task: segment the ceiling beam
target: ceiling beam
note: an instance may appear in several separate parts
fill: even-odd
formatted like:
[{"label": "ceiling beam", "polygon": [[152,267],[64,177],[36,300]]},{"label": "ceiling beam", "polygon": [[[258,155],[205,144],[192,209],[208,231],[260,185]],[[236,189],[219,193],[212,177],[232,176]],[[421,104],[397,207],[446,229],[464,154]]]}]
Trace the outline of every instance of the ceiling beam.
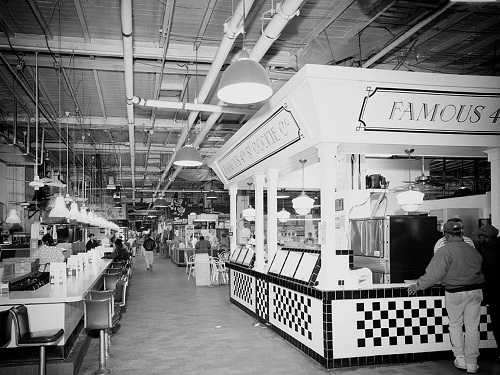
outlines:
[{"label": "ceiling beam", "polygon": [[39,25],[46,37],[48,41],[52,41],[54,37],[49,25],[43,14],[43,13],[38,4],[36,0],[26,0],[26,1],[29,6]]},{"label": "ceiling beam", "polygon": [[80,0],[74,0],[74,3],[78,17],[85,40],[87,43],[91,43],[91,38],[89,30],[84,11],[83,7]]},{"label": "ceiling beam", "polygon": [[[56,50],[61,53],[72,55],[93,55],[98,56],[123,58],[123,51],[121,43],[117,43],[117,40],[92,38],[92,43],[86,43],[83,38],[65,37],[57,37],[46,42],[45,38],[41,36],[25,35],[20,36],[18,35],[10,41],[14,49],[20,51],[47,52],[47,43],[51,49]],[[198,62],[211,63],[215,57],[218,47],[206,46],[200,46],[198,53],[189,45],[170,43],[167,54],[167,60],[192,62],[198,59]],[[150,59],[157,60],[162,59],[163,53],[163,49],[157,45],[159,43],[134,41],[134,59]],[[290,60],[290,53],[281,51],[274,54],[272,58],[268,61],[268,65],[273,66],[288,67]],[[9,41],[3,35],[0,39],[0,49],[10,50]]]},{"label": "ceiling beam", "polygon": [[102,116],[105,120],[107,116],[106,114],[106,110],[103,96],[100,82],[99,77],[99,72],[95,69],[93,69],[94,80],[95,82],[98,94],[99,104],[100,102],[101,109],[103,116]]}]

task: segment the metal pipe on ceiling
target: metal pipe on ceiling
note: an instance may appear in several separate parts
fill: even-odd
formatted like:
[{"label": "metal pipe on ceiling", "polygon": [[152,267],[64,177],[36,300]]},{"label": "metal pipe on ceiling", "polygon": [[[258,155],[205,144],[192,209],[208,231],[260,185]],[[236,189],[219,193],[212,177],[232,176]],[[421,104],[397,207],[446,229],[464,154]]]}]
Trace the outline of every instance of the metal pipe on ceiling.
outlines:
[{"label": "metal pipe on ceiling", "polygon": [[[224,34],[213,61],[195,100],[195,103],[204,103],[224,64],[234,44],[237,37],[241,31],[243,23],[255,0],[241,0],[238,4],[229,22],[224,25]],[[191,128],[198,117],[199,111],[193,111],[188,115],[187,125],[183,130],[180,135],[171,158],[169,160],[155,190],[155,194],[158,192],[162,183],[165,179],[173,164],[176,152],[182,147],[188,135]],[[242,13],[245,9],[245,15]],[[217,118],[221,115],[218,113]]]},{"label": "metal pipe on ceiling", "polygon": [[135,125],[134,110],[132,100],[134,96],[133,77],[133,47],[132,6],[132,0],[121,0],[121,11],[122,33],[123,48],[124,70],[125,80],[126,104],[128,127],[130,155],[132,186],[132,199],[135,203]]},{"label": "metal pipe on ceiling", "polygon": [[[282,3],[277,4],[275,14],[270,21],[249,55],[250,58],[256,61],[260,61],[272,44],[279,36],[281,32],[286,26],[291,18],[297,15],[300,8],[305,0],[286,0]],[[220,113],[212,113],[206,121],[204,126],[193,143],[193,147],[198,147],[221,115]],[[162,192],[165,192],[183,168],[178,166],[171,176],[171,178],[167,183]],[[170,162],[164,172],[165,177],[171,166]],[[219,101],[218,105],[223,105],[225,102]],[[158,185],[159,186],[164,177],[163,176]]]}]

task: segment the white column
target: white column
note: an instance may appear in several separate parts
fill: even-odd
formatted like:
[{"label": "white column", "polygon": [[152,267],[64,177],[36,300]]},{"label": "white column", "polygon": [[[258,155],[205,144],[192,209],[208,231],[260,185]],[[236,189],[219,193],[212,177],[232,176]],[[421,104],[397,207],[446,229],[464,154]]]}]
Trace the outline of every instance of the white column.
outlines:
[{"label": "white column", "polygon": [[494,148],[496,149],[487,150],[488,160],[490,162],[491,178],[491,217],[492,225],[496,227],[496,228],[500,228],[500,148]]},{"label": "white column", "polygon": [[237,227],[237,194],[238,190],[236,185],[229,187],[230,201],[230,255],[235,251],[236,247],[237,237],[236,233]]},{"label": "white column", "polygon": [[336,238],[339,234],[335,226],[335,208],[336,186],[339,170],[338,172],[337,154],[338,144],[334,143],[324,143],[317,146],[320,166],[320,174],[321,220],[320,224],[323,241],[320,242],[321,246],[321,270],[318,279],[319,283],[318,287],[323,290],[329,290],[342,289],[342,283],[346,274],[349,270],[349,264],[347,255],[336,255],[336,244]]},{"label": "white column", "polygon": [[268,206],[267,215],[267,239],[268,265],[269,265],[277,251],[277,236],[278,227],[277,218],[277,191],[278,187],[277,184],[279,169],[269,169],[266,171],[267,179],[267,208]]},{"label": "white column", "polygon": [[263,192],[265,180],[265,176],[263,174],[259,174],[254,176],[255,186],[255,208],[256,212],[255,225],[256,254],[254,269],[260,272],[264,272],[265,261],[264,260],[264,207]]}]

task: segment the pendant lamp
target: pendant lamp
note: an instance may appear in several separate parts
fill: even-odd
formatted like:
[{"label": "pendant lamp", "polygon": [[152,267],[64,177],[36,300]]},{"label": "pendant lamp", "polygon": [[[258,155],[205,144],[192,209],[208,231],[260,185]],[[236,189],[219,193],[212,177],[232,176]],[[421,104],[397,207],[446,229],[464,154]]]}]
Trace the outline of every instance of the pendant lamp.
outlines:
[{"label": "pendant lamp", "polygon": [[21,224],[21,220],[17,213],[18,212],[14,209],[10,209],[9,212],[9,213],[5,221],[5,223],[10,224]]},{"label": "pendant lamp", "polygon": [[245,46],[245,1],[243,1],[243,26],[242,30],[243,42],[243,47],[239,59],[231,64],[223,73],[219,84],[219,88],[217,93],[217,97],[224,102],[232,104],[249,104],[259,102],[268,99],[272,94],[270,79],[264,67],[256,61],[250,59]]},{"label": "pendant lamp", "polygon": [[29,186],[33,187],[35,191],[44,186],[44,183],[40,179],[38,175],[38,129],[39,119],[38,117],[39,113],[38,109],[39,101],[38,93],[39,95],[38,84],[38,53],[36,53],[35,58],[35,63],[36,67],[35,74],[35,85],[36,95],[35,102],[36,100],[35,117],[35,139],[36,137],[35,146],[35,164],[34,168],[35,172],[33,181],[29,182]]},{"label": "pendant lamp", "polygon": [[313,207],[314,199],[308,197],[305,192],[304,183],[304,165],[307,160],[305,159],[301,159],[299,160],[302,165],[302,193],[297,197],[292,200],[293,207],[298,215],[307,215]]},{"label": "pendant lamp", "polygon": [[419,191],[414,190],[412,183],[411,176],[411,155],[415,149],[405,149],[405,152],[408,156],[408,186],[407,190],[396,195],[397,202],[400,207],[406,212],[414,212],[419,208],[423,201],[425,194]]},{"label": "pendant lamp", "polygon": [[200,153],[194,146],[190,145],[184,145],[176,154],[173,164],[177,166],[188,167],[197,167],[203,164]]},{"label": "pendant lamp", "polygon": [[244,49],[239,59],[231,64],[224,72],[221,78],[217,95],[219,99],[227,103],[234,104],[248,104],[260,102],[268,99],[273,94],[269,77],[266,70],[262,65],[248,57],[248,52]]},{"label": "pendant lamp", "polygon": [[155,200],[154,205],[155,208],[164,208],[168,207],[168,202],[163,198],[165,197],[161,196],[159,198]]},{"label": "pendant lamp", "polygon": [[279,194],[278,192],[278,197],[279,199],[283,199],[283,206],[281,211],[277,212],[277,217],[278,221],[282,223],[286,223],[290,217],[290,212],[288,212],[285,208],[284,199],[288,197],[284,191],[284,189],[283,188]]},{"label": "pendant lamp", "polygon": [[65,203],[64,198],[60,193],[56,198],[54,206],[50,212],[48,217],[55,218],[68,218],[70,217],[70,213],[66,206],[66,201]]},{"label": "pendant lamp", "polygon": [[249,206],[245,209],[241,213],[244,219],[248,221],[255,221],[256,212],[254,208],[251,206],[250,199],[250,191],[252,183],[248,183],[249,187],[248,189],[249,193],[248,192],[249,202]]},{"label": "pendant lamp", "polygon": [[70,210],[69,219],[79,221],[81,221],[82,218],[80,212],[78,208],[78,205],[76,201],[74,201],[71,203]]}]

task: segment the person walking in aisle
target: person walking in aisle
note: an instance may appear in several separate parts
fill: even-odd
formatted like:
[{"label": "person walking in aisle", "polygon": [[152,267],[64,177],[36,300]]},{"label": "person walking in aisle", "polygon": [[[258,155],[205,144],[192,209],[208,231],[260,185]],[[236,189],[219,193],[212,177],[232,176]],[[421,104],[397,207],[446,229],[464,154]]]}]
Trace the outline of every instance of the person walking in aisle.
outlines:
[{"label": "person walking in aisle", "polygon": [[487,310],[491,320],[493,334],[497,344],[497,349],[496,360],[500,361],[500,299],[497,294],[500,288],[500,279],[497,273],[500,268],[500,237],[498,237],[499,231],[496,227],[486,224],[481,227],[477,233],[480,250],[483,256],[482,269],[485,279],[485,286],[483,289],[484,295],[484,299],[487,305]]},{"label": "person walking in aisle", "polygon": [[[484,281],[484,277],[481,271],[482,256],[476,249],[465,243],[462,237],[463,226],[456,222],[447,222],[443,227],[446,243],[434,255],[426,269],[425,274],[419,278],[415,284],[408,285],[408,296],[415,295],[418,290],[424,290],[440,282],[445,287],[445,304],[449,319],[450,340],[452,345],[452,350],[455,357],[454,366],[460,369],[464,369],[469,373],[476,373],[479,368],[477,361],[479,354],[479,343],[480,339],[479,330],[480,308],[483,297],[482,289]],[[465,325],[465,341],[462,328]]]},{"label": "person walking in aisle", "polygon": [[143,244],[144,251],[144,255],[146,260],[146,266],[147,270],[152,270],[153,268],[154,256],[154,251],[156,247],[156,242],[152,239],[150,235],[147,235],[147,237]]}]

